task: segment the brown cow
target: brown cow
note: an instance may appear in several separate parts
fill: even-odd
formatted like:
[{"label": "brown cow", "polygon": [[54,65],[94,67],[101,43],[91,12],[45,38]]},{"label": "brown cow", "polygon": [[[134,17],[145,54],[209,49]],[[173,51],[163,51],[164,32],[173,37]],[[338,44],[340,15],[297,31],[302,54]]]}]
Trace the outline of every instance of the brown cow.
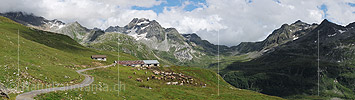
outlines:
[{"label": "brown cow", "polygon": [[143,80],[139,78],[137,78],[136,81],[141,82],[143,82]]},{"label": "brown cow", "polygon": [[153,78],[157,77],[155,75],[151,75],[152,79]]}]

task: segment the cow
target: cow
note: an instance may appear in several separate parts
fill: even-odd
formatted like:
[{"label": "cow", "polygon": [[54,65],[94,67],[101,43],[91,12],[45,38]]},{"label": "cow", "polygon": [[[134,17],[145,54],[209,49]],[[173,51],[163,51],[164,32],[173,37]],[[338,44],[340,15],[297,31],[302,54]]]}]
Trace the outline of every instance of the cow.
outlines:
[{"label": "cow", "polygon": [[155,75],[151,75],[152,78],[156,78],[156,76]]},{"label": "cow", "polygon": [[178,82],[172,82],[172,85],[178,85]]},{"label": "cow", "polygon": [[153,70],[153,73],[156,75],[160,74],[160,72],[156,70]]},{"label": "cow", "polygon": [[137,78],[136,81],[141,82],[143,82],[143,80],[139,78]]},{"label": "cow", "polygon": [[208,84],[205,84],[201,87],[205,88],[207,85]]},{"label": "cow", "polygon": [[131,77],[133,76],[128,76],[129,79],[133,78]]}]

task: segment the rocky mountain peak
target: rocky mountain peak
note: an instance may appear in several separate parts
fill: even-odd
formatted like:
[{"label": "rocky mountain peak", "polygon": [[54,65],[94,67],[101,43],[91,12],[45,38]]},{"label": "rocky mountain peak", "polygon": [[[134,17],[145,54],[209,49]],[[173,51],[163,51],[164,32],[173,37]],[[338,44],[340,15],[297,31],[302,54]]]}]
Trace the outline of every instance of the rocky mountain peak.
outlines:
[{"label": "rocky mountain peak", "polygon": [[111,26],[109,27],[104,31],[107,32],[120,32],[120,33],[124,32],[124,27],[115,26]]},{"label": "rocky mountain peak", "polygon": [[44,24],[49,21],[45,19],[45,18],[33,15],[32,13],[30,14],[23,12],[7,12],[5,13],[0,13],[0,15],[11,19],[12,20],[13,20],[24,25],[28,25],[39,26]]},{"label": "rocky mountain peak", "polygon": [[79,22],[75,21],[76,22],[69,23],[68,26],[77,27],[83,27]]},{"label": "rocky mountain peak", "polygon": [[345,34],[343,34],[343,33],[348,31],[347,27],[346,27],[339,25],[336,24],[327,20],[328,19],[324,19],[319,26],[315,29],[314,29],[312,33],[314,33],[310,36],[308,37],[311,39],[315,39],[317,38],[317,34],[319,31],[319,37],[321,42],[330,42],[337,39],[349,37],[349,35]]},{"label": "rocky mountain peak", "polygon": [[130,29],[137,27],[140,27],[148,25],[151,21],[148,20],[150,19],[143,18],[137,19],[139,18],[134,18],[129,24],[125,26],[125,28]]},{"label": "rocky mountain peak", "polygon": [[79,25],[81,26],[79,22],[75,21],[76,22],[72,22],[74,23],[72,24]]},{"label": "rocky mountain peak", "polygon": [[298,20],[294,23],[305,23],[300,20]]},{"label": "rocky mountain peak", "polygon": [[317,26],[317,30],[323,31],[327,31],[327,33],[334,32],[338,30],[342,30],[346,28],[345,27],[340,25],[338,25],[329,21],[326,19],[324,19],[319,26],[318,28]]},{"label": "rocky mountain peak", "polygon": [[129,23],[138,23],[146,21],[149,21],[149,19],[145,18],[133,18],[131,22]]},{"label": "rocky mountain peak", "polygon": [[318,28],[334,28],[341,29],[346,27],[339,25],[338,25],[334,23],[329,21],[326,19],[324,19],[321,23]]},{"label": "rocky mountain peak", "polygon": [[181,34],[188,40],[201,40],[201,39],[197,34],[193,33],[191,34]]},{"label": "rocky mountain peak", "polygon": [[297,21],[291,24],[292,25],[302,26],[303,25],[310,25],[306,23],[301,21],[302,20],[297,20]]},{"label": "rocky mountain peak", "polygon": [[321,22],[321,24],[328,23],[332,23],[326,19],[325,19]]}]

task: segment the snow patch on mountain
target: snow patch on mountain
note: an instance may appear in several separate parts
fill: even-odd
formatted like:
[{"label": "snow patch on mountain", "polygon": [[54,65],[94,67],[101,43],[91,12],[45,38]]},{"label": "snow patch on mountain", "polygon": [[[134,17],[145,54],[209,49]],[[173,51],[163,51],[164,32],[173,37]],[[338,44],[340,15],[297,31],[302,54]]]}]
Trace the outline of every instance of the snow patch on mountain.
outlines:
[{"label": "snow patch on mountain", "polygon": [[149,25],[145,25],[147,26],[141,27],[141,30],[143,30],[148,27],[149,27]]},{"label": "snow patch on mountain", "polygon": [[62,23],[54,22],[52,22],[47,23],[49,24],[51,29],[54,28],[60,29],[66,26]]},{"label": "snow patch on mountain", "polygon": [[298,40],[296,39],[300,38],[294,35],[293,36],[293,40]]},{"label": "snow patch on mountain", "polygon": [[327,36],[330,37],[332,37],[338,34],[336,33],[332,34]]},{"label": "snow patch on mountain", "polygon": [[347,32],[342,30],[337,30],[341,33]]},{"label": "snow patch on mountain", "polygon": [[137,25],[140,25],[138,26],[143,25],[150,23],[148,20],[145,20],[142,22],[137,23]]}]

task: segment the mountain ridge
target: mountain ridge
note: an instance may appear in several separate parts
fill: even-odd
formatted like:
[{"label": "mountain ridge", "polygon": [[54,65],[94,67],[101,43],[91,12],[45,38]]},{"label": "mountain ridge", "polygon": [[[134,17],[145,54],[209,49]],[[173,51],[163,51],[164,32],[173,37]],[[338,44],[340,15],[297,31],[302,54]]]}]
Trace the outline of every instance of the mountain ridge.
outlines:
[{"label": "mountain ridge", "polygon": [[[241,88],[254,90],[271,95],[274,95],[292,99],[317,95],[317,75],[318,43],[319,45],[319,59],[320,69],[318,70],[320,73],[320,96],[330,99],[333,98],[354,99],[355,81],[353,75],[355,75],[354,69],[355,69],[353,61],[354,61],[354,47],[355,29],[335,24],[325,19],[316,27],[306,33],[302,36],[295,40],[276,47],[272,52],[268,52],[261,56],[252,60],[245,62],[235,62],[226,68],[223,73],[225,76],[226,81],[235,86]],[[318,39],[318,33],[319,35],[319,42]]]}]

